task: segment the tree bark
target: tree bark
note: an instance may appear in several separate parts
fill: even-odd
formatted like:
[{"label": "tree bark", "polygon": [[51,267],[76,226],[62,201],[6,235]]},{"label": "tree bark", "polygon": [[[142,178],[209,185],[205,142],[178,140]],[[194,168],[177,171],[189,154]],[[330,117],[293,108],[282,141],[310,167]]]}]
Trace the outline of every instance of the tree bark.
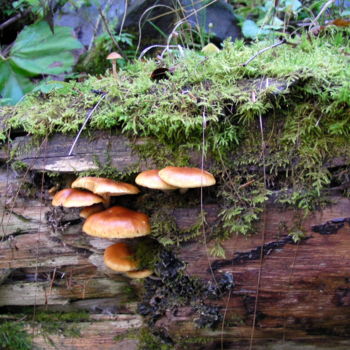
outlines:
[{"label": "tree bark", "polygon": [[[350,199],[332,195],[330,205],[305,217],[303,211],[286,209],[271,203],[267,205],[257,226],[255,235],[248,237],[234,236],[223,243],[226,259],[211,258],[208,253],[213,243],[203,244],[203,236],[176,248],[176,255],[185,262],[188,275],[212,282],[225,272],[233,273],[236,284],[232,291],[215,302],[224,317],[218,330],[199,329],[193,322],[195,315],[188,306],[179,307],[176,316],[169,310],[156,324],[166,329],[172,338],[204,339],[208,342],[229,349],[248,349],[251,337],[256,350],[272,341],[300,341],[324,344],[331,343],[341,349],[349,334],[350,302],[350,226]],[[85,309],[91,312],[89,321],[79,323],[81,337],[75,338],[52,335],[51,340],[61,349],[95,349],[97,345],[99,349],[135,349],[137,341],[130,339],[116,340],[114,336],[142,326],[142,319],[136,312],[137,300],[124,293],[130,286],[139,296],[140,284],[104,268],[102,260],[103,251],[112,241],[90,237],[81,232],[82,223],[76,210],[52,209],[47,191],[38,190],[31,200],[21,189],[22,177],[4,166],[0,172],[0,211],[2,239],[0,243],[0,307],[35,306],[40,309],[64,311]],[[105,149],[117,156],[112,161],[119,170],[141,161],[132,151],[127,140],[120,136],[100,137],[94,141],[83,139],[77,145],[77,153],[68,164],[65,153],[73,138],[58,136],[50,139],[42,149],[26,148],[28,137],[21,138],[13,144],[23,150],[17,158],[30,166],[31,172],[52,171],[63,173],[91,169],[93,156]],[[189,228],[197,222],[200,207],[175,207],[168,211],[180,229]],[[220,203],[204,204],[207,228],[219,220]],[[285,238],[296,229],[303,231],[307,238],[296,244]],[[40,349],[51,349],[40,332],[34,329],[34,342]],[[142,192],[133,203],[137,208],[146,196]],[[7,157],[3,150],[2,159]],[[194,196],[199,193],[192,190]]]}]

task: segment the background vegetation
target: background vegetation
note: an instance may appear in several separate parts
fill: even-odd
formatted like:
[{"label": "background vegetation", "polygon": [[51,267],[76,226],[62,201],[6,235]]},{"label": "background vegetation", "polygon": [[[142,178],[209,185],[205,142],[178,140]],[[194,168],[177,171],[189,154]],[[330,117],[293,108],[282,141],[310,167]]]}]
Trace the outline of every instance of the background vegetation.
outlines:
[{"label": "background vegetation", "polygon": [[[47,84],[48,81],[78,79],[80,74],[71,74],[72,71],[96,74],[104,73],[108,66],[105,58],[110,51],[117,50],[123,55],[124,59],[118,61],[121,68],[125,67],[126,60],[132,60],[140,54],[135,44],[137,37],[137,33],[131,34],[120,30],[116,32],[116,22],[106,23],[104,32],[96,38],[93,44],[81,58],[77,66],[73,67],[74,62],[72,51],[83,47],[73,36],[71,30],[54,25],[54,17],[65,4],[69,3],[75,8],[94,5],[98,7],[103,20],[107,21],[103,14],[109,8],[102,8],[99,1],[93,0],[19,0],[17,1],[5,1],[0,12],[0,105],[13,105],[22,99],[24,95],[34,89],[46,92],[56,88],[57,84],[53,83]],[[244,36],[247,40],[252,40],[300,34],[305,26],[309,27],[323,25],[331,20],[346,18],[350,13],[345,1],[338,1],[328,2],[324,0],[301,3],[297,0],[279,0],[272,1],[246,0],[244,1],[230,1],[233,7]],[[188,47],[200,49],[210,41],[210,33],[205,32],[204,28],[192,28],[188,26],[180,26],[175,35],[165,38],[169,44],[181,45]],[[203,0],[203,7],[207,6],[207,2]],[[180,5],[175,2],[174,6]]]}]

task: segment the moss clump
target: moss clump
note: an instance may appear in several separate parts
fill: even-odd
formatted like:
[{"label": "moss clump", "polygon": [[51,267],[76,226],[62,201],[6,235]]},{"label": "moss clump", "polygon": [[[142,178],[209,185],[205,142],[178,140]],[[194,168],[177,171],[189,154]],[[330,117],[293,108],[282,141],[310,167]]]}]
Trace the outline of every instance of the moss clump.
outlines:
[{"label": "moss clump", "polygon": [[149,328],[145,327],[140,330],[138,339],[139,341],[138,349],[141,350],[169,350],[173,349],[173,344],[167,344],[159,337],[154,334]]},{"label": "moss clump", "polygon": [[32,340],[30,335],[25,331],[23,323],[17,322],[3,322],[0,326],[0,350],[32,350]]},{"label": "moss clump", "polygon": [[317,207],[323,190],[341,183],[343,175],[331,165],[332,158],[339,157],[345,159],[341,168],[350,166],[349,154],[350,150],[350,112],[349,29],[327,30],[325,35],[309,39],[306,35],[300,36],[297,46],[284,45],[264,53],[245,66],[241,64],[270,43],[261,42],[246,46],[240,41],[226,42],[222,51],[207,58],[194,51],[186,51],[184,57],[178,58],[168,57],[163,64],[169,66],[175,66],[175,72],[166,80],[152,81],[149,76],[156,66],[154,61],[136,62],[127,66],[120,73],[117,81],[111,77],[97,78],[92,76],[82,83],[69,82],[61,89],[45,95],[29,95],[17,108],[0,110],[0,119],[4,118],[3,139],[10,128],[19,128],[33,135],[46,136],[55,132],[66,133],[77,133],[88,111],[99,101],[101,91],[108,94],[92,117],[87,131],[102,129],[118,129],[130,137],[136,136],[145,140],[143,145],[134,147],[142,156],[153,159],[156,164],[191,164],[191,151],[200,151],[211,159],[210,166],[218,181],[217,191],[222,207],[223,226],[215,234],[218,242],[232,232],[246,234],[254,231],[254,225],[269,198],[285,200],[285,188],[291,195],[291,204],[305,210]]},{"label": "moss clump", "polygon": [[132,330],[114,337],[114,341],[118,342],[126,339],[138,339],[138,350],[169,350],[173,349],[173,344],[167,344],[165,339],[161,339],[164,338],[163,334],[158,333],[154,332],[148,327],[143,327],[143,328],[136,330],[138,331]]},{"label": "moss clump", "polygon": [[136,244],[134,254],[136,259],[139,263],[139,269],[149,269],[153,270],[155,265],[159,259],[159,254],[162,248],[162,247],[157,241],[153,239],[148,237],[144,237],[139,239]]},{"label": "moss clump", "polygon": [[80,330],[76,323],[79,322],[83,322],[89,320],[89,313],[82,311],[78,312],[38,312],[35,316],[35,324],[39,324],[42,332],[44,336],[48,337],[52,334],[60,334],[67,337],[80,337]]}]

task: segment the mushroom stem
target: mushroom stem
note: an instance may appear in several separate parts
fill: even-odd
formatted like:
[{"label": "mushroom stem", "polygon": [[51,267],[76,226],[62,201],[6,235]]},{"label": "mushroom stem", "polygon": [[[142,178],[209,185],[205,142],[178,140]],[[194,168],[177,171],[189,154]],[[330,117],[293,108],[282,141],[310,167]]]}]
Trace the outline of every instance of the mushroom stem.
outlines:
[{"label": "mushroom stem", "polygon": [[116,80],[117,79],[117,75],[116,62],[118,60],[114,59],[116,60],[112,60],[112,68],[113,76]]},{"label": "mushroom stem", "polygon": [[106,194],[100,194],[100,195],[103,199],[103,204],[106,209],[110,206],[110,195]]}]

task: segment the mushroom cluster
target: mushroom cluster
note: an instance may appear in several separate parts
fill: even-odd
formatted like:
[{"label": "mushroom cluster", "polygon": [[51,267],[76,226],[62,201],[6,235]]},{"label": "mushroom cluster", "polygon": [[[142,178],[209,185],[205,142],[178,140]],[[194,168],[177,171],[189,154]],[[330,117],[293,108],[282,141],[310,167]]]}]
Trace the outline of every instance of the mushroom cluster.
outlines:
[{"label": "mushroom cluster", "polygon": [[[144,236],[151,233],[151,229],[148,216],[143,213],[137,212],[121,206],[110,206],[110,197],[131,194],[137,194],[141,191],[134,185],[98,177],[82,177],[75,180],[69,188],[63,189],[55,194],[52,201],[52,206],[75,207],[83,207],[80,213],[81,217],[86,219],[82,229],[86,234],[96,237],[111,239],[126,239]],[[153,169],[142,172],[136,177],[135,181],[139,186],[166,191],[170,191],[178,189],[182,192],[190,188],[213,186],[216,182],[214,176],[205,170],[196,168],[169,166],[160,170]],[[106,248],[104,255],[104,262],[112,270],[126,274],[129,278],[144,278],[153,273],[150,269],[139,269],[140,264],[136,259],[129,244],[121,241]]]},{"label": "mushroom cluster", "polygon": [[182,194],[190,188],[197,188],[211,186],[216,183],[214,176],[210,173],[202,169],[197,168],[168,166],[160,170],[148,170],[141,173],[136,177],[135,181],[138,185],[154,189],[167,190],[172,190],[179,189]]},{"label": "mushroom cluster", "polygon": [[[52,206],[75,207],[83,207],[79,215],[86,219],[83,228],[83,232],[92,236],[112,239],[117,238],[132,238],[146,235],[151,232],[148,215],[119,206],[115,206],[108,208],[110,204],[110,197],[131,194],[138,194],[140,191],[137,187],[131,184],[115,181],[110,179],[95,177],[83,177],[77,179],[72,183],[71,188],[64,189],[56,193],[52,201]],[[115,244],[107,248],[104,256],[105,264],[112,269],[118,272],[134,272],[136,276],[132,278],[141,278],[145,275],[145,271],[138,271],[138,265],[135,261],[127,270],[118,267],[118,264],[111,264],[113,255],[121,255],[124,260],[130,260],[131,255],[130,249],[126,243],[117,243],[118,249],[114,248]]]}]

